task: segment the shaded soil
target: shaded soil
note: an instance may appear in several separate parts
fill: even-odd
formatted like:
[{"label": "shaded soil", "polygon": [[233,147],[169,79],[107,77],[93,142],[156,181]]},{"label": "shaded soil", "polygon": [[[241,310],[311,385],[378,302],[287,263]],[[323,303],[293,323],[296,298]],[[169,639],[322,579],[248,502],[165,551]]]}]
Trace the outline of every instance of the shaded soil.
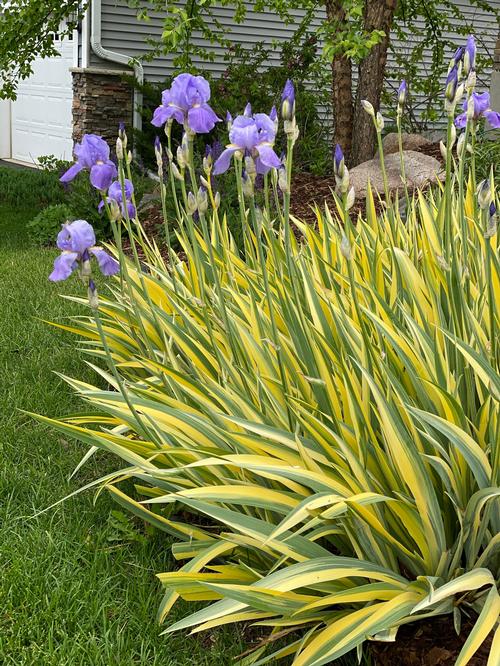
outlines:
[{"label": "shaded soil", "polygon": [[[303,221],[314,224],[316,220],[313,209],[315,205],[324,210],[325,201],[334,213],[335,207],[332,193],[335,189],[335,176],[318,176],[305,172],[295,174],[292,183],[292,190],[291,211],[292,215]],[[165,244],[162,231],[163,225],[161,205],[155,201],[151,201],[144,209],[139,211],[141,222],[149,237],[154,237],[162,249],[162,253],[166,259]],[[417,151],[435,158],[443,162],[438,142],[421,147]],[[358,213],[365,214],[365,199],[358,199],[350,211],[351,219],[356,220]],[[294,228],[295,235],[300,236],[300,232]],[[124,238],[124,249],[128,248]]]},{"label": "shaded soil", "polygon": [[[317,176],[307,173],[299,173],[294,176],[292,184],[292,194],[291,211],[294,216],[304,221],[314,223],[315,218],[313,210],[314,204],[318,205],[320,209],[324,209],[325,201],[331,209],[334,210],[334,201],[331,192],[335,190],[335,179],[333,175],[329,176]],[[440,163],[444,163],[440,151],[439,142],[420,147],[415,151],[436,158]],[[350,210],[351,219],[356,219],[358,213],[364,214],[365,208],[365,199],[356,201],[354,207]]]},{"label": "shaded soil", "polygon": [[[464,618],[460,635],[456,634],[451,616],[443,616],[402,626],[398,631],[396,642],[389,643],[381,642],[368,642],[369,647],[375,666],[454,666],[459,653],[473,626],[473,620]],[[492,632],[472,659],[468,662],[468,666],[486,666],[493,636]]]}]

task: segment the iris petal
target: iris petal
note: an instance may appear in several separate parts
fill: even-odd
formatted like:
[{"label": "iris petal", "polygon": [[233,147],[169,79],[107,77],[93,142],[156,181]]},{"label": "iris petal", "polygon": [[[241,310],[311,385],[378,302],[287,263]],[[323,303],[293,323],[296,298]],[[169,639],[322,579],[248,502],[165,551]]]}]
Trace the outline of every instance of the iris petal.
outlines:
[{"label": "iris petal", "polygon": [[113,162],[109,161],[107,163],[99,164],[95,164],[90,171],[90,183],[97,189],[103,191],[109,188],[113,180],[117,175],[116,167]]},{"label": "iris petal", "polygon": [[214,175],[218,175],[224,173],[229,169],[232,156],[234,155],[238,148],[226,148],[222,153],[215,163],[214,165],[213,172]]},{"label": "iris petal", "polygon": [[219,120],[217,116],[209,106],[205,104],[202,106],[191,108],[188,112],[188,123],[190,128],[197,133],[207,133],[211,131]]},{"label": "iris petal", "polygon": [[66,280],[70,276],[77,265],[76,261],[79,255],[75,252],[65,252],[55,259],[53,271],[49,276],[49,280],[54,282]]},{"label": "iris petal", "polygon": [[79,163],[77,162],[71,166],[60,178],[60,182],[65,183],[72,181],[76,176],[84,167]]},{"label": "iris petal", "polygon": [[283,164],[279,158],[276,154],[272,147],[264,144],[261,144],[256,146],[260,159],[264,165],[264,166],[272,168],[278,168]]},{"label": "iris petal", "polygon": [[496,129],[500,128],[500,113],[494,111],[490,109],[484,112],[484,116],[487,120],[491,126],[491,127]]},{"label": "iris petal", "polygon": [[110,276],[114,275],[119,272],[119,263],[104,250],[101,248],[96,247],[91,249],[90,251],[98,261],[99,267],[104,276]]}]

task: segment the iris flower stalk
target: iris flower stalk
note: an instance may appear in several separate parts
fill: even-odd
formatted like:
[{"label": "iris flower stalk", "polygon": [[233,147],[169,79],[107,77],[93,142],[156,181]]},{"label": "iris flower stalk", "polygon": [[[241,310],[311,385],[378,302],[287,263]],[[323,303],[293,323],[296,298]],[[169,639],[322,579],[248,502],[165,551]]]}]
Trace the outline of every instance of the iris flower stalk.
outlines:
[{"label": "iris flower stalk", "polygon": [[409,211],[410,203],[408,187],[403,150],[402,131],[402,120],[405,104],[407,99],[408,91],[406,80],[403,79],[398,90],[398,99],[396,121],[397,121],[398,143],[400,162],[401,176],[405,192],[407,211],[407,215]]},{"label": "iris flower stalk", "polygon": [[[288,393],[288,381],[284,365],[283,354],[279,339],[279,334],[274,309],[274,303],[270,288],[264,245],[262,237],[262,214],[257,214],[255,202],[255,195],[253,191],[249,197],[250,205],[250,214],[256,239],[258,258],[263,278],[271,328],[272,342],[276,352],[280,377],[285,394]],[[294,423],[292,413],[287,401],[286,410],[290,431],[294,431]],[[272,237],[268,242],[273,243]]]},{"label": "iris flower stalk", "polygon": [[[496,359],[496,329],[495,296],[494,287],[492,279],[491,264],[493,257],[491,242],[492,234],[490,228],[490,217],[494,217],[496,213],[496,209],[494,201],[493,172],[493,166],[491,166],[490,178],[484,180],[478,185],[476,193],[479,207],[485,230],[484,234],[486,251],[485,266],[486,281],[488,292],[489,318],[490,330],[490,357],[492,367],[495,367]],[[493,216],[490,215],[493,211]]]},{"label": "iris flower stalk", "polygon": [[383,179],[386,204],[389,210],[392,208],[389,206],[390,200],[390,195],[384,154],[382,142],[382,132],[384,128],[384,121],[380,112],[375,113],[375,111],[372,104],[366,100],[362,100],[363,109],[371,116],[376,132],[379,158]]},{"label": "iris flower stalk", "polygon": [[293,282],[293,277],[294,267],[292,266],[291,255],[290,220],[291,187],[293,158],[293,151],[298,135],[298,130],[296,125],[295,108],[295,89],[292,81],[288,79],[285,84],[282,94],[282,105],[281,109],[284,122],[285,131],[287,138],[287,145],[285,165],[286,171],[286,181],[287,187],[283,194],[284,204],[284,218],[283,222],[284,226],[286,259],[290,276]]}]

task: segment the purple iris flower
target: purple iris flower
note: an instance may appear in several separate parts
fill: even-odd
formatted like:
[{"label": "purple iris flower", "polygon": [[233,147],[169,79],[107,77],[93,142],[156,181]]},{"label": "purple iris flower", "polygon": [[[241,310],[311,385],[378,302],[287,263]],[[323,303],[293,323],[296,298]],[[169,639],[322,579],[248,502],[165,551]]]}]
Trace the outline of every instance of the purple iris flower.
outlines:
[{"label": "purple iris flower", "polygon": [[256,169],[258,174],[265,174],[272,168],[279,168],[282,163],[273,149],[276,132],[276,125],[267,114],[258,113],[251,117],[241,115],[235,118],[229,133],[230,142],[215,163],[213,171],[214,176],[223,173],[229,168],[232,156],[238,151],[244,154],[252,156],[255,160]]},{"label": "purple iris flower", "polygon": [[[123,216],[125,216],[125,206],[126,203],[129,218],[135,218],[136,214],[136,210],[131,200],[134,189],[132,182],[126,178],[124,181],[125,197],[125,205],[123,200],[123,194],[121,185],[119,181],[115,181],[109,186],[107,201],[109,204],[111,200],[115,201],[120,209]],[[99,204],[98,209],[100,213],[104,205],[104,199]]]},{"label": "purple iris flower", "polygon": [[54,268],[48,279],[52,281],[61,281],[67,279],[79,265],[89,261],[91,253],[97,260],[101,271],[105,276],[115,275],[119,270],[119,263],[104,250],[95,245],[96,240],[94,231],[91,225],[83,220],[75,220],[74,222],[64,225],[57,237],[57,246],[62,251],[60,256],[54,261]]},{"label": "purple iris flower", "polygon": [[[480,93],[473,92],[472,96],[474,107],[474,113],[473,120],[476,121],[482,117],[486,118],[493,128],[500,128],[500,114],[492,110],[490,106],[490,95],[488,92]],[[455,124],[457,128],[464,128],[467,124],[467,115],[468,101],[466,100],[463,105],[464,113],[460,114],[455,120]]]},{"label": "purple iris flower", "polygon": [[90,182],[97,189],[102,190],[106,190],[117,175],[117,170],[115,165],[110,159],[110,149],[108,144],[103,138],[93,134],[85,134],[82,139],[83,142],[75,144],[74,151],[77,161],[61,176],[60,181],[66,183],[74,179],[81,170],[88,169],[90,172]]},{"label": "purple iris flower", "polygon": [[208,104],[211,95],[209,83],[201,76],[194,76],[187,73],[183,73],[174,78],[170,89],[163,91],[161,104],[154,112],[152,124],[158,127],[163,126],[167,120],[174,119],[179,123],[190,128],[194,133],[206,133],[211,131],[215,125],[220,120]]},{"label": "purple iris flower", "polygon": [[283,90],[282,97],[282,116],[284,120],[289,121],[293,120],[295,113],[295,89],[293,83],[290,79],[287,79]]}]

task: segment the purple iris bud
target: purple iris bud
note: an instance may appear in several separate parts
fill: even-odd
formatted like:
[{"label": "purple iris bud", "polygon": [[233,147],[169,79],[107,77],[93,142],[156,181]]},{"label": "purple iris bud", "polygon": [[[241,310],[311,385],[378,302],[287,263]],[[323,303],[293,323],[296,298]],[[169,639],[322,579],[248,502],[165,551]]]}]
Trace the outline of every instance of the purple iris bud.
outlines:
[{"label": "purple iris bud", "polygon": [[459,46],[456,50],[452,58],[453,66],[457,66],[460,62],[462,59],[464,54],[464,50],[465,50],[463,46]]},{"label": "purple iris bud", "polygon": [[77,161],[61,176],[60,182],[67,183],[74,179],[80,171],[86,169],[90,171],[90,180],[95,189],[106,190],[117,175],[116,165],[110,160],[110,150],[109,146],[103,138],[93,134],[87,134],[82,137],[82,142],[75,145],[74,150]]},{"label": "purple iris bud", "polygon": [[[496,129],[500,128],[500,114],[492,110],[490,104],[490,95],[488,92],[480,93],[472,92],[473,116],[472,120],[475,122],[483,117],[490,123],[491,127]],[[464,128],[467,124],[467,120],[468,100],[465,100],[463,106],[464,113],[460,114],[455,120],[455,124],[457,128]]]},{"label": "purple iris bud", "polygon": [[[108,195],[106,199],[107,203],[115,202],[121,212],[122,216],[126,217],[126,210],[129,218],[135,218],[136,214],[135,208],[131,201],[134,190],[133,184],[129,179],[124,179],[125,201],[123,199],[123,193],[121,183],[118,181],[114,181],[110,186],[108,190]],[[104,199],[99,204],[98,209],[100,213],[104,206]]]},{"label": "purple iris bud", "polygon": [[277,120],[278,115],[277,111],[276,106],[273,105],[273,106],[269,115],[269,116],[273,122]]},{"label": "purple iris bud", "polygon": [[251,117],[243,115],[236,117],[229,133],[230,142],[217,160],[212,173],[216,175],[226,172],[229,168],[232,156],[237,152],[254,157],[257,174],[266,174],[272,168],[279,168],[282,163],[273,149],[276,133],[276,125],[267,114],[258,113]]},{"label": "purple iris bud", "polygon": [[119,263],[103,249],[95,245],[96,240],[94,231],[91,225],[83,220],[77,220],[69,224],[64,225],[57,237],[57,247],[61,250],[61,254],[54,262],[54,268],[48,279],[52,281],[61,281],[67,279],[78,267],[82,268],[85,263],[90,261],[90,255],[94,256],[97,260],[102,273],[107,276],[116,274],[119,270]]},{"label": "purple iris bud", "polygon": [[490,218],[492,218],[496,215],[497,209],[495,204],[492,200],[489,210]]},{"label": "purple iris bud", "polygon": [[125,133],[125,123],[122,121],[120,121],[119,124],[118,134],[120,138],[123,138]]},{"label": "purple iris bud", "polygon": [[406,80],[403,79],[399,87],[398,92],[398,106],[403,107],[405,103],[407,94],[408,87],[407,86]]},{"label": "purple iris bud", "polygon": [[476,45],[474,36],[470,35],[467,40],[464,52],[464,73],[466,77],[470,72],[475,70],[476,64]]},{"label": "purple iris bud", "polygon": [[344,165],[345,161],[343,152],[339,144],[336,144],[334,155],[334,172],[336,176],[342,177],[344,170]]},{"label": "purple iris bud", "polygon": [[161,142],[159,136],[155,136],[154,143],[154,147],[157,152],[161,151]]},{"label": "purple iris bud", "polygon": [[208,144],[206,144],[205,149],[205,158],[212,157],[213,151],[212,146]]},{"label": "purple iris bud", "polygon": [[282,116],[285,121],[291,121],[295,116],[295,91],[293,83],[290,79],[287,79],[286,83],[283,90],[282,97]]},{"label": "purple iris bud", "polygon": [[252,108],[250,103],[247,103],[247,104],[245,107],[243,115],[246,117],[252,117]]},{"label": "purple iris bud", "polygon": [[448,74],[446,82],[445,95],[446,99],[450,102],[454,101],[458,85],[458,69],[456,65],[454,65]]},{"label": "purple iris bud", "polygon": [[158,127],[163,126],[168,120],[173,119],[196,133],[206,133],[211,131],[215,125],[220,120],[208,104],[210,97],[210,86],[204,77],[183,73],[174,78],[171,88],[162,92],[162,104],[154,111],[152,124]]}]

